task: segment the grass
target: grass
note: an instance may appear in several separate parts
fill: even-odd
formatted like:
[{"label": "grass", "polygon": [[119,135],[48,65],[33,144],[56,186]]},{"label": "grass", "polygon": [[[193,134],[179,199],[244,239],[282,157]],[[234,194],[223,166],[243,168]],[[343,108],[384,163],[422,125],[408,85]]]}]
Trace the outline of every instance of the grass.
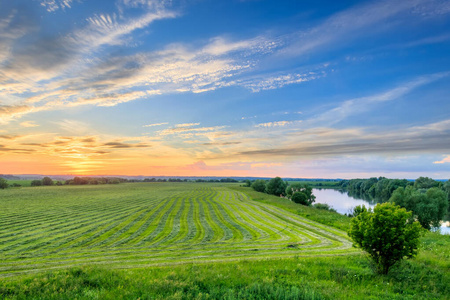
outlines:
[{"label": "grass", "polygon": [[423,238],[419,255],[394,267],[388,275],[375,275],[365,255],[352,247],[344,231],[348,226],[350,219],[339,214],[298,205],[281,198],[256,192],[237,184],[165,183],[137,183],[117,185],[45,187],[2,190],[0,200],[0,299],[449,299],[450,289],[450,237],[428,232]]},{"label": "grass", "polygon": [[[447,299],[450,292],[448,268],[448,256],[439,256],[425,263],[421,258],[405,261],[385,276],[374,275],[368,262],[362,254],[353,256],[315,257],[296,257],[279,259],[243,260],[228,262],[204,263],[192,263],[167,267],[161,267],[126,269],[110,269],[94,267],[77,267],[34,275],[27,275],[8,279],[0,284],[0,294],[6,299],[189,299]],[[449,247],[449,240],[431,233],[423,239],[445,244]],[[437,261],[446,259],[446,265]]]},{"label": "grass", "polygon": [[251,199],[255,200],[260,203],[272,205],[283,209],[308,219],[330,226],[341,229],[341,230],[348,231],[350,223],[348,217],[341,215],[337,213],[321,210],[315,208],[296,204],[285,198],[275,197],[271,195],[254,191],[253,189],[247,187],[235,186],[231,187],[231,188],[241,193],[248,195]]},{"label": "grass", "polygon": [[23,187],[30,187],[31,185],[32,180],[7,180],[7,182],[10,186],[14,184],[18,184],[22,186]]},{"label": "grass", "polygon": [[302,256],[322,254],[340,254],[356,252],[343,232],[303,218],[294,213],[253,200],[247,194],[230,188],[238,185],[186,183],[132,183],[117,185],[41,187],[22,189],[9,189],[2,191],[0,219],[0,277],[87,265],[107,266],[113,268],[134,268],[141,265],[149,266],[198,262]]}]

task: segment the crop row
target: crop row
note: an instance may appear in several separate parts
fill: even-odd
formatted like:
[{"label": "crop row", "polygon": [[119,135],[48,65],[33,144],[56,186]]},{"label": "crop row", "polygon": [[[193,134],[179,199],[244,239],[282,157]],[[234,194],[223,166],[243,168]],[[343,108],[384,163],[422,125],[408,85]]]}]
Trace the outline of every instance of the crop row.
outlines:
[{"label": "crop row", "polygon": [[231,190],[224,185],[143,183],[114,186],[84,187],[50,187],[21,189],[5,193],[0,202],[5,209],[0,212],[0,276],[87,264],[103,264],[122,268],[152,265],[184,263],[194,261],[207,261],[266,258],[301,255],[331,255],[349,253],[350,243],[342,232],[300,217],[282,209],[256,202],[244,194]]}]

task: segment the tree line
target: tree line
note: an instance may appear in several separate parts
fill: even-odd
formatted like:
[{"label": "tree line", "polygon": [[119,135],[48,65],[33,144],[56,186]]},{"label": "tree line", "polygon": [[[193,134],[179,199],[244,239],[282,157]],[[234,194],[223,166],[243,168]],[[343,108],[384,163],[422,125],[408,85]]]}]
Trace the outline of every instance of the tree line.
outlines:
[{"label": "tree line", "polygon": [[315,201],[315,197],[312,192],[312,187],[305,183],[294,182],[289,184],[288,182],[284,181],[279,177],[275,177],[268,181],[261,179],[256,180],[252,182],[249,180],[245,180],[245,186],[252,187],[256,191],[287,198],[296,203],[309,206]]},{"label": "tree line", "polygon": [[72,179],[67,180],[63,182],[61,181],[54,181],[49,177],[45,177],[40,180],[34,180],[31,182],[31,186],[46,186],[59,185],[57,186],[66,185],[87,185],[110,184],[117,184],[129,181],[126,179],[115,177],[75,177]]},{"label": "tree line", "polygon": [[[414,181],[409,181],[405,179],[389,179],[384,177],[374,178],[345,180],[340,182],[340,186],[347,189],[350,196],[355,196],[367,199],[375,199],[381,202],[389,202],[394,203],[412,213],[411,219],[419,222],[423,228],[428,229],[440,227],[440,222],[450,210],[450,180],[443,182],[437,181],[427,177],[420,177]],[[359,214],[356,210],[352,215]]]}]

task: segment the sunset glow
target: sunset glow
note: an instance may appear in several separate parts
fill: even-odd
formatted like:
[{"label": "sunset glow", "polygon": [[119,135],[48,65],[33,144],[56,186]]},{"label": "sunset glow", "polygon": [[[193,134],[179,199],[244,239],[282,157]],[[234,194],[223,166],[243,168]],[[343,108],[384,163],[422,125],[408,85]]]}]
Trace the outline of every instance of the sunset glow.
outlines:
[{"label": "sunset glow", "polygon": [[190,176],[271,176],[317,178],[347,178],[377,176],[412,178],[423,176],[450,179],[450,3],[442,0],[388,1],[255,1],[179,1],[149,0],[87,1],[64,0],[12,1],[0,0],[0,174]]}]

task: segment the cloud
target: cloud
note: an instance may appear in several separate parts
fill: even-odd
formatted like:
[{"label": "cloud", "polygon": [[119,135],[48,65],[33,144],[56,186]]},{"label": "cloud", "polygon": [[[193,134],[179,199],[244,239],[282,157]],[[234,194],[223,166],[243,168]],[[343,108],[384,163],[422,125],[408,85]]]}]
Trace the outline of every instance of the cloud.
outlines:
[{"label": "cloud", "polygon": [[[439,153],[446,152],[450,147],[450,120],[445,120],[440,122],[432,123],[427,125],[388,131],[380,131],[376,133],[360,129],[355,130],[326,128],[319,130],[315,128],[298,132],[291,133],[287,139],[278,141],[283,146],[274,148],[266,147],[262,149],[252,150],[244,150],[238,154],[251,157],[257,156],[268,157],[309,157],[332,156],[363,154],[373,154],[384,155],[390,154]],[[293,140],[301,140],[301,142],[294,143]]]},{"label": "cloud", "polygon": [[442,159],[443,160],[432,162],[435,164],[439,164],[450,163],[450,155],[447,155],[447,156]]},{"label": "cloud", "polygon": [[41,3],[41,6],[45,7],[48,12],[52,12],[56,11],[60,9],[64,10],[67,8],[71,8],[71,7],[73,0],[41,0],[40,5]]},{"label": "cloud", "polygon": [[209,146],[219,146],[236,145],[241,144],[241,142],[210,142],[206,143],[202,143],[202,145]]},{"label": "cloud", "polygon": [[157,133],[161,136],[163,136],[177,134],[183,134],[190,133],[195,135],[199,133],[210,132],[212,132],[220,130],[226,128],[226,126],[218,126],[204,127],[192,128],[192,126],[197,125],[199,125],[199,123],[196,123],[192,124],[180,124],[183,125],[191,125],[189,126],[175,127],[162,130]]},{"label": "cloud", "polygon": [[399,85],[396,87],[381,93],[365,97],[348,100],[342,103],[338,106],[319,115],[305,122],[309,126],[316,124],[329,125],[337,123],[350,117],[357,114],[368,111],[375,105],[381,103],[398,99],[406,95],[412,91],[420,87],[450,75],[450,72],[443,72],[424,76],[421,76],[410,81]]},{"label": "cloud", "polygon": [[[267,34],[241,39],[235,39],[221,35],[188,43],[175,43],[145,51],[135,46],[142,42],[133,35],[140,30],[150,28],[151,24],[159,20],[176,18],[181,14],[173,9],[172,1],[157,0],[122,0],[112,11],[88,16],[71,31],[48,36],[38,24],[31,24],[27,15],[18,9],[7,13],[0,21],[0,96],[4,98],[19,97],[6,109],[0,107],[1,122],[5,123],[29,113],[46,110],[65,109],[82,105],[103,106],[112,106],[140,99],[146,99],[158,95],[182,93],[204,93],[231,86],[240,86],[255,92],[280,88],[319,79],[327,75],[325,63],[319,67],[304,67],[305,71],[293,70],[291,66],[284,72],[276,72],[279,60],[290,59],[289,55],[298,56],[343,45],[351,38],[362,38],[377,31],[381,23],[387,27],[405,23],[412,15],[448,14],[447,6],[435,1],[418,0],[406,1],[387,1],[369,2],[332,15],[316,26],[308,30],[300,30],[286,34]],[[74,2],[67,0],[46,0],[39,2],[49,10],[69,9]],[[344,117],[352,110],[350,101],[348,106],[334,112]],[[398,23],[388,23],[398,19]]]},{"label": "cloud", "polygon": [[301,120],[298,120],[294,121],[280,121],[272,122],[262,123],[255,125],[255,127],[260,128],[267,128],[278,127],[282,127],[295,124],[298,124],[302,122]]},{"label": "cloud", "polygon": [[0,124],[2,124],[7,123],[12,120],[20,117],[25,114],[32,112],[34,108],[27,105],[0,105]]},{"label": "cloud", "polygon": [[150,145],[141,143],[131,143],[113,142],[107,142],[109,143],[104,143],[103,146],[105,146],[109,148],[121,149],[124,148],[144,148],[151,147]]},{"label": "cloud", "polygon": [[399,1],[384,0],[380,1],[371,1],[358,5],[337,13],[331,16],[318,25],[308,30],[299,31],[285,37],[292,42],[277,53],[277,55],[289,58],[289,56],[297,56],[314,53],[321,51],[344,46],[352,39],[359,38],[363,38],[389,30],[396,26],[407,25],[411,22],[411,18],[414,14],[425,16],[425,10],[430,16],[443,15],[450,13],[449,6],[445,1],[423,0]]},{"label": "cloud", "polygon": [[36,127],[40,126],[33,121],[24,121],[26,122],[21,122],[19,125],[23,127]]},{"label": "cloud", "polygon": [[149,127],[160,126],[169,124],[168,122],[164,122],[162,123],[157,123],[145,125],[142,126],[144,127]]},{"label": "cloud", "polygon": [[92,134],[92,131],[90,127],[87,123],[75,120],[69,120],[65,120],[53,123],[56,125],[62,130],[70,134],[78,135],[82,136],[80,135]]},{"label": "cloud", "polygon": [[185,128],[192,127],[200,125],[200,123],[184,123],[182,124],[178,124],[174,126],[177,128]]},{"label": "cloud", "polygon": [[324,71],[319,72],[321,73],[310,72],[306,74],[300,74],[296,73],[288,74],[281,74],[281,75],[256,77],[250,79],[246,79],[238,82],[238,84],[250,89],[254,92],[259,92],[265,90],[271,90],[281,88],[287,85],[296,84],[318,79],[326,75]]}]

